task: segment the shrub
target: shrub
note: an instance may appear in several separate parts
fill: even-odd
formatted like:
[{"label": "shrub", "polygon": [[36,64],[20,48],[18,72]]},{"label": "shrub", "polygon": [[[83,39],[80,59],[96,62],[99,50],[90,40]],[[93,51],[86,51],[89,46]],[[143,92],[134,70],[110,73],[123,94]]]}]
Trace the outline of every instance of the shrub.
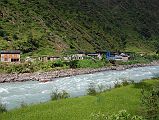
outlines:
[{"label": "shrub", "polygon": [[122,86],[123,85],[119,82],[117,81],[115,82],[114,83],[114,88],[118,88]]},{"label": "shrub", "polygon": [[106,91],[107,88],[103,85],[101,84],[102,85],[98,85],[98,88],[100,93]]},{"label": "shrub", "polygon": [[4,30],[0,29],[0,35],[1,37],[5,37],[7,34]]},{"label": "shrub", "polygon": [[78,66],[77,64],[78,68],[98,68],[102,67],[106,65],[107,65],[109,64],[105,62],[107,61],[99,60],[85,59],[87,60],[79,60],[78,62]]},{"label": "shrub", "polygon": [[6,106],[1,103],[0,104],[0,113],[7,112]]},{"label": "shrub", "polygon": [[98,94],[99,93],[105,92],[111,90],[111,86],[106,86],[102,85],[102,84],[97,86],[97,88],[96,88],[94,83],[90,83],[90,84],[87,90],[87,95],[91,95],[94,96]]},{"label": "shrub", "polygon": [[126,86],[130,84],[130,81],[129,81],[125,79],[123,79],[122,84],[121,82],[122,86]]},{"label": "shrub", "polygon": [[28,106],[27,103],[26,104],[23,100],[21,103],[21,108],[24,108]]},{"label": "shrub", "polygon": [[92,96],[97,95],[98,91],[97,93],[94,83],[90,83],[89,88],[87,90],[87,95],[94,95]]},{"label": "shrub", "polygon": [[159,60],[159,55],[145,55],[144,58],[151,61],[158,60]]},{"label": "shrub", "polygon": [[51,67],[53,68],[56,67],[63,67],[64,65],[64,63],[60,60],[58,60],[54,62]]},{"label": "shrub", "polygon": [[134,80],[130,80],[131,85],[132,84],[135,84],[135,81]]},{"label": "shrub", "polygon": [[114,65],[116,65],[116,61],[114,60],[109,60],[110,63]]},{"label": "shrub", "polygon": [[78,60],[72,60],[74,61],[70,61],[69,64],[70,68],[77,68],[78,66]]},{"label": "shrub", "polygon": [[84,68],[91,67],[94,62],[93,60],[79,60],[78,65],[79,68]]},{"label": "shrub", "polygon": [[116,82],[114,82],[114,88],[118,88],[124,86],[131,85],[129,84],[134,84],[134,81],[132,80],[128,80],[124,78],[120,84],[120,82],[116,80]]},{"label": "shrub", "polygon": [[19,39],[17,35],[15,34],[14,33],[13,38],[14,40],[18,40]]},{"label": "shrub", "polygon": [[111,85],[104,85],[100,84],[102,85],[98,85],[98,89],[99,91],[97,92],[101,93],[103,92],[110,91],[112,89]]},{"label": "shrub", "polygon": [[58,100],[59,96],[57,90],[51,93],[51,100]]},{"label": "shrub", "polygon": [[65,99],[70,97],[69,93],[67,93],[67,92],[63,90],[62,92],[58,92],[58,90],[57,90],[51,93],[51,99],[52,101],[55,100]]},{"label": "shrub", "polygon": [[99,112],[98,114],[91,114],[90,120],[144,120],[143,117],[139,116],[133,116],[128,113],[127,112],[126,110],[122,110],[120,111],[116,114],[108,115],[103,114]]},{"label": "shrub", "polygon": [[159,86],[155,87],[154,87],[149,90],[142,89],[141,92],[142,98],[141,96],[142,109],[144,117],[149,120],[158,120],[159,118]]}]

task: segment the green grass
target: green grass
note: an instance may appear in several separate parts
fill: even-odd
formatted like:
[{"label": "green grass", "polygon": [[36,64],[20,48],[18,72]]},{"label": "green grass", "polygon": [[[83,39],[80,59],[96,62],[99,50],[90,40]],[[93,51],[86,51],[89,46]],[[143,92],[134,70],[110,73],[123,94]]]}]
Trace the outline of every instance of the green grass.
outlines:
[{"label": "green grass", "polygon": [[89,60],[79,60],[78,63],[77,67],[80,68],[98,68],[108,65],[108,62],[107,61],[97,60],[87,59]]},{"label": "green grass", "polygon": [[77,98],[73,98],[56,101],[52,101],[36,105],[32,105],[24,108],[16,109],[10,111],[6,113],[1,114],[1,120],[87,120],[90,116],[91,113],[98,113],[99,111],[103,113],[116,113],[121,110],[125,109],[126,110],[130,113],[134,115],[140,115],[140,92],[142,87],[146,85],[148,87],[149,87],[157,83],[159,83],[159,79],[155,79],[153,80],[145,81],[138,84],[126,86],[126,87],[117,88],[110,90],[112,91],[107,91],[96,96],[85,96]]}]

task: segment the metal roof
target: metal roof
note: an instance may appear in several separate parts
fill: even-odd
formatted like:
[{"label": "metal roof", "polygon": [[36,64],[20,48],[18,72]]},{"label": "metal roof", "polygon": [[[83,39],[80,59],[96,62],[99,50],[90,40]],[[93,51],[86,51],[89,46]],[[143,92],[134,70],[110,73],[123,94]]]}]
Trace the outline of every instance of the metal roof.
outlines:
[{"label": "metal roof", "polygon": [[2,50],[1,49],[0,54],[20,54],[22,52],[18,50]]}]

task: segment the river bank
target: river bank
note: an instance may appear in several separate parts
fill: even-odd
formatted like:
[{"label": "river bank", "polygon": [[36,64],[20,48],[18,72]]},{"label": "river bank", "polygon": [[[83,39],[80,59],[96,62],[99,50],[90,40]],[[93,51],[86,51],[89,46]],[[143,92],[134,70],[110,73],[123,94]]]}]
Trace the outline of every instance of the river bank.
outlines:
[{"label": "river bank", "polygon": [[21,73],[17,74],[19,73],[11,74],[0,74],[0,83],[11,82],[20,82],[29,81],[33,80],[31,81],[36,81],[45,82],[50,81],[56,78],[72,76],[84,74],[89,74],[97,72],[107,71],[112,70],[117,70],[117,71],[133,68],[137,67],[154,66],[159,66],[159,61],[156,61],[152,62],[148,64],[141,64],[125,65],[111,66],[107,67],[92,69],[93,68],[76,69],[67,69],[54,71],[44,72],[27,73]]}]

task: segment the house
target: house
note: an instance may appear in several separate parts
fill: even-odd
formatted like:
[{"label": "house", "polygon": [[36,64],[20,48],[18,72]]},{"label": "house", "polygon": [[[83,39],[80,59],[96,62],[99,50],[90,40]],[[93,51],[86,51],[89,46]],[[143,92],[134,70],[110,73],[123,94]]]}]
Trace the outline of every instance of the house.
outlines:
[{"label": "house", "polygon": [[41,56],[36,59],[39,61],[46,61],[44,62],[48,61],[48,60],[47,56]]},{"label": "house", "polygon": [[122,57],[122,61],[124,61],[125,62],[129,60],[130,56],[124,53],[121,53],[120,56]]},{"label": "house", "polygon": [[36,61],[36,58],[28,57],[26,57],[25,60],[25,62],[32,62]]},{"label": "house", "polygon": [[123,61],[125,62],[129,60],[130,56],[124,53],[111,52],[107,52],[106,54],[106,58],[109,60]]},{"label": "house", "polygon": [[41,56],[36,59],[39,61],[45,61],[43,62],[51,61],[60,60],[60,57],[54,56],[47,56],[43,55],[45,56]]},{"label": "house", "polygon": [[60,60],[60,57],[54,56],[50,56],[46,58],[48,59],[46,60],[53,61]]},{"label": "house", "polygon": [[128,54],[122,53],[119,55],[115,55],[114,60],[119,60],[125,62],[127,62],[129,60],[130,56],[126,55]]},{"label": "house", "polygon": [[18,50],[4,50],[0,51],[0,53],[1,57],[0,58],[1,62],[20,62],[20,53],[22,53]]},{"label": "house", "polygon": [[102,58],[102,54],[98,53],[86,53],[87,57],[92,57],[92,58],[101,60]]},{"label": "house", "polygon": [[83,60],[84,59],[86,55],[82,53],[80,54],[81,53],[77,54],[74,54],[63,57],[63,59],[67,61],[74,60]]}]

